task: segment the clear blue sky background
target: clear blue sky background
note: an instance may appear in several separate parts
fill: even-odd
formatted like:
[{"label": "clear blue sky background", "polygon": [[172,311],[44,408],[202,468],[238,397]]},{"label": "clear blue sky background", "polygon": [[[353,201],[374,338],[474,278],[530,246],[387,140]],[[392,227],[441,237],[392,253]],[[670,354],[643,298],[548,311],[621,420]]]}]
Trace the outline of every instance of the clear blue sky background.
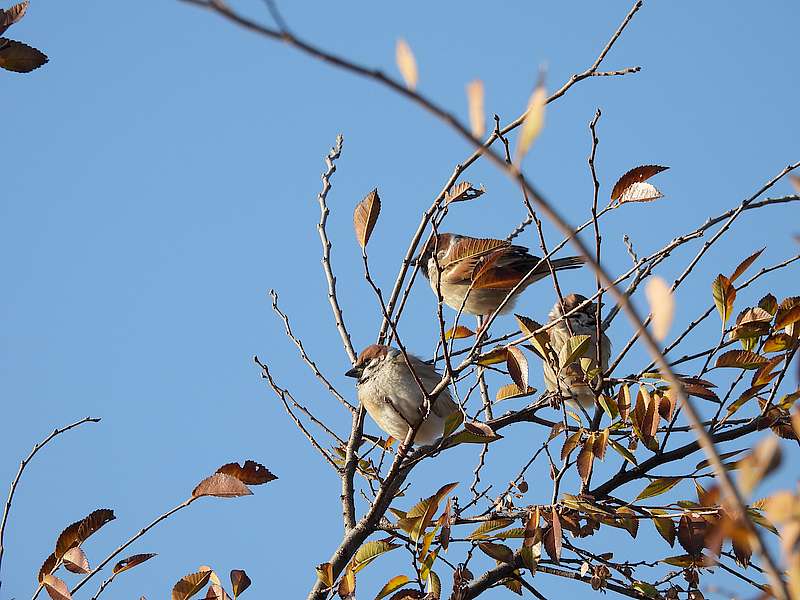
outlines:
[{"label": "clear blue sky background", "polygon": [[[131,551],[160,553],[157,559],[120,577],[108,597],[165,597],[178,577],[208,563],[222,572],[244,567],[254,580],[251,597],[301,597],[315,578],[312,566],[327,559],[341,532],[338,481],[289,422],[250,359],[256,353],[271,364],[279,381],[344,433],[350,420],[302,366],[270,310],[267,290],[275,287],[310,353],[352,399],[352,382],[340,375],[348,367],[325,300],[315,225],[323,157],[340,131],[346,140],[330,197],[333,256],[346,317],[357,347],[373,341],[379,313],[364,283],[350,219],[355,203],[375,185],[380,188],[384,211],[369,249],[380,284],[389,287],[413,226],[468,148],[444,126],[375,84],[338,72],[179,2],[33,2],[26,19],[8,33],[48,52],[51,62],[29,76],[0,72],[4,116],[0,248],[4,289],[1,299],[0,389],[3,399],[0,481],[10,482],[23,455],[51,429],[86,415],[103,416],[103,422],[65,435],[39,455],[19,487],[7,532],[0,598],[26,598],[59,530],[97,507],[112,507],[119,517],[85,546],[92,564],[154,517],[187,497],[196,482],[225,462],[253,457],[281,477],[248,499],[205,499],[154,530]],[[630,264],[620,238],[627,231],[643,255],[748,196],[799,154],[795,36],[800,9],[793,2],[648,2],[603,65],[609,69],[642,65],[639,75],[583,81],[550,108],[545,129],[525,164],[534,181],[572,222],[584,221],[590,202],[588,120],[600,106],[598,167],[604,199],[618,175],[637,164],[656,163],[673,167],[653,180],[667,196],[657,204],[627,207],[605,223],[606,263],[617,273]],[[394,41],[405,36],[418,57],[421,90],[466,118],[465,84],[476,77],[485,81],[487,110],[508,120],[520,114],[543,62],[551,89],[591,63],[632,3],[617,0],[599,3],[480,2],[331,3],[281,2],[292,28],[328,48],[394,73]],[[677,320],[692,319],[710,303],[709,280],[764,244],[763,266],[796,252],[797,208],[790,205],[743,217],[677,297]],[[489,190],[481,200],[453,211],[450,228],[473,234],[503,236],[524,216],[517,191],[488,165],[478,164],[468,177]],[[405,506],[448,480],[459,481],[465,498],[477,447],[420,470]],[[504,485],[546,433],[532,427],[498,444],[488,476]],[[428,354],[436,334],[432,294],[419,285],[410,306],[404,334],[413,351]],[[386,579],[408,565],[386,557],[360,579],[360,595],[370,599]],[[528,292],[519,310],[541,320],[554,299],[547,283]],[[532,476],[528,502],[549,502],[550,483],[542,463]],[[766,282],[779,297],[798,292],[796,268]],[[669,280],[681,271],[692,254],[680,251],[658,273]],[[647,534],[636,551],[657,558],[670,550]],[[588,292],[594,279],[584,272],[563,279],[570,289]],[[545,594],[568,587],[540,576],[535,580]],[[620,318],[612,335],[619,348],[630,331]],[[242,8],[267,21],[263,4],[241,2]],[[716,339],[717,321],[697,341]],[[782,181],[772,195],[791,193]],[[742,296],[756,301],[765,287]],[[641,366],[640,352],[625,364]]]}]

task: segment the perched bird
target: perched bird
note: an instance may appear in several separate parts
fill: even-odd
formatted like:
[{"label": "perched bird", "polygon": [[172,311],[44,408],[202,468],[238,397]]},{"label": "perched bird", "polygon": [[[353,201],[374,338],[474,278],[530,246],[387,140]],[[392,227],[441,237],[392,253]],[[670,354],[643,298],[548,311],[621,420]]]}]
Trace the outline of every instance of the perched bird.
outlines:
[{"label": "perched bird", "polygon": [[[478,316],[490,315],[496,310],[509,292],[522,281],[523,283],[506,304],[501,312],[509,312],[520,293],[530,284],[551,275],[547,263],[530,254],[526,247],[514,245],[504,240],[474,238],[451,233],[441,233],[430,238],[417,259],[424,276],[428,279],[435,295],[439,286],[444,301],[449,307],[459,310],[463,304],[463,312]],[[569,257],[550,260],[554,270],[579,268],[583,263],[582,257]]]},{"label": "perched bird", "polygon": [[[594,406],[595,396],[587,380],[579,360],[568,365],[557,375],[552,365],[545,361],[543,369],[544,379],[548,390],[560,392],[561,397],[574,406],[579,404],[586,408]],[[571,335],[588,335],[592,337],[587,352],[582,356],[593,360],[592,369],[597,367],[596,304],[590,303],[558,323],[548,330],[550,344],[557,355]],[[584,296],[577,294],[570,294],[563,299],[563,312],[561,302],[557,301],[549,314],[549,323],[555,321],[587,300]],[[607,368],[612,344],[605,333],[601,333],[601,359],[599,367],[603,370]]]},{"label": "perched bird", "polygon": [[[418,425],[423,419],[423,405],[424,397],[401,352],[395,348],[374,344],[362,350],[353,368],[345,374],[358,379],[357,386],[358,399],[382,430],[401,442],[405,439],[410,427]],[[442,435],[446,418],[459,409],[452,399],[448,388],[444,388],[433,402],[427,417],[417,431],[414,442],[420,444],[430,444]],[[441,380],[441,376],[431,365],[416,357],[409,355],[410,364],[427,392],[431,392]]]}]

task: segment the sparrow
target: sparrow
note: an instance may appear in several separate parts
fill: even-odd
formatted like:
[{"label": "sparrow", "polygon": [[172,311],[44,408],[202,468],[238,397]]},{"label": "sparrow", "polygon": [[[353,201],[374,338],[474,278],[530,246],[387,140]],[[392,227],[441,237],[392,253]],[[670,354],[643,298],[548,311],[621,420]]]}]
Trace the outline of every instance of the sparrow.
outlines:
[{"label": "sparrow", "polygon": [[[527,286],[550,275],[550,270],[546,262],[529,253],[527,248],[502,240],[474,238],[451,233],[441,233],[430,238],[417,259],[424,276],[428,279],[434,294],[440,289],[445,304],[456,310],[461,309],[463,302],[463,312],[478,316],[490,315],[497,309],[510,291],[521,282],[524,282],[504,306],[501,314],[510,311],[519,295]],[[556,271],[581,267],[584,261],[581,257],[576,256],[550,260],[553,267]]]},{"label": "sparrow", "polygon": [[[401,352],[395,348],[375,344],[367,347],[360,354],[354,366],[344,375],[358,379],[356,386],[359,401],[382,430],[402,443],[411,427],[422,423],[417,431],[414,442],[420,444],[429,444],[442,437],[446,418],[460,409],[452,399],[448,388],[444,388],[432,402],[429,413],[424,420],[424,397]],[[441,376],[432,366],[416,356],[409,355],[410,364],[427,392],[431,391],[441,382]]]},{"label": "sparrow", "polygon": [[[585,373],[580,360],[576,360],[562,369],[557,375],[553,365],[546,361],[543,368],[544,381],[548,390],[558,392],[569,405],[576,407],[578,403],[585,408],[593,407],[595,400],[595,396],[590,383],[586,381]],[[571,335],[588,335],[592,338],[588,348],[582,358],[591,358],[593,362],[590,369],[597,368],[596,303],[590,303],[548,329],[550,344],[557,356]],[[563,299],[563,309],[560,301],[556,302],[549,314],[549,323],[556,321],[588,299],[580,294],[570,294]],[[600,367],[604,372],[607,368],[612,344],[606,334],[601,332],[601,356]]]}]

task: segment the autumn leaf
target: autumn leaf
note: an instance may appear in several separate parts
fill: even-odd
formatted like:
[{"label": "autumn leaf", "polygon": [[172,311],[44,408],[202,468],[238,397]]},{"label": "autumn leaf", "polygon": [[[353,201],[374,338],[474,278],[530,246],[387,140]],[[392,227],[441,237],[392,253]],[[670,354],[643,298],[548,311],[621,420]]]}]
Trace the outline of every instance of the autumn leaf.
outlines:
[{"label": "autumn leaf", "polygon": [[213,496],[226,498],[252,495],[252,491],[243,483],[237,478],[227,474],[218,472],[200,482],[196,488],[192,492],[192,497]]},{"label": "autumn leaf", "polygon": [[507,350],[507,367],[510,375],[515,384],[522,390],[528,389],[528,362],[521,349],[515,346],[510,346]]},{"label": "autumn leaf", "polygon": [[361,200],[355,209],[353,218],[355,231],[357,240],[362,249],[365,249],[379,216],[381,208],[381,202],[378,193],[377,188],[375,188]]},{"label": "autumn leaf", "polygon": [[410,90],[414,90],[418,82],[418,71],[416,61],[412,51],[405,39],[399,38],[396,44],[396,64],[407,86]]},{"label": "autumn leaf", "polygon": [[[668,169],[669,167],[654,165],[642,165],[634,168],[623,174],[613,187],[611,195],[611,200],[619,200],[623,202],[622,197],[625,192],[635,184],[643,182],[656,174]],[[640,188],[634,195],[639,194],[648,193],[652,195],[652,190],[646,192],[646,188]],[[654,190],[654,186],[649,186]],[[627,200],[630,201],[638,201],[636,200]]]},{"label": "autumn leaf", "polygon": [[20,42],[0,37],[0,67],[10,71],[24,73],[32,71],[42,66],[48,62],[48,57],[43,53],[37,49]]},{"label": "autumn leaf", "polygon": [[479,197],[485,193],[484,187],[474,188],[470,182],[465,181],[454,185],[448,190],[444,197],[443,203],[446,205],[453,203],[467,201],[475,199]]},{"label": "autumn leaf", "polygon": [[567,340],[559,351],[559,366],[562,370],[576,360],[584,355],[589,348],[591,341],[591,335],[574,335]]},{"label": "autumn leaf", "polygon": [[13,24],[20,21],[24,17],[30,2],[26,0],[25,1],[17,4],[6,10],[0,9],[0,36]]},{"label": "autumn leaf", "polygon": [[112,572],[114,574],[120,573],[131,569],[156,556],[156,553],[146,553],[144,554],[140,554],[132,555],[121,560],[114,565]]},{"label": "autumn leaf", "polygon": [[56,567],[58,562],[54,553],[51,553],[45,560],[40,569],[38,575],[38,582],[42,583],[46,575],[51,574]]},{"label": "autumn leaf", "polygon": [[728,279],[731,283],[743,274],[752,264],[763,252],[766,248],[766,246],[751,255],[742,261],[736,268]]},{"label": "autumn leaf", "polygon": [[517,384],[511,383],[500,387],[496,393],[496,401],[529,396],[534,394],[537,390],[529,386],[526,390],[521,389]]},{"label": "autumn leaf", "polygon": [[448,329],[445,333],[445,340],[456,339],[461,339],[470,337],[475,335],[475,332],[468,328],[462,325],[458,325],[457,327]]},{"label": "autumn leaf", "polygon": [[217,473],[222,473],[234,477],[246,485],[260,485],[278,479],[278,477],[273,474],[264,466],[252,460],[246,460],[243,466],[235,462],[224,465],[217,470]]},{"label": "autumn leaf", "polygon": [[330,562],[326,562],[316,566],[316,571],[319,579],[327,588],[331,588],[333,585],[333,575],[332,566]]},{"label": "autumn leaf", "polygon": [[660,478],[653,481],[644,488],[635,499],[634,502],[659,495],[665,493],[671,489],[681,481],[681,478],[677,477],[670,478]]},{"label": "autumn leaf", "polygon": [[644,203],[653,201],[663,197],[663,195],[656,187],[649,183],[645,182],[637,182],[630,185],[619,198],[619,204],[630,203]]},{"label": "autumn leaf", "polygon": [[660,536],[672,547],[674,546],[676,535],[676,530],[674,522],[672,519],[664,517],[654,517],[653,522],[656,529]]},{"label": "autumn leaf", "polygon": [[466,86],[469,111],[469,120],[473,137],[481,139],[485,132],[484,91],[484,86],[482,80],[473,80]]},{"label": "autumn leaf", "polygon": [[354,572],[350,569],[346,569],[339,583],[337,591],[341,600],[354,600],[355,598],[356,581]]},{"label": "autumn leaf", "polygon": [[712,293],[715,305],[722,321],[722,327],[724,328],[733,311],[734,302],[736,297],[736,290],[729,280],[724,275],[720,274],[712,283]]},{"label": "autumn leaf", "polygon": [[61,560],[68,550],[83,543],[89,537],[107,523],[115,519],[113,511],[109,509],[97,509],[83,519],[72,524],[63,530],[56,541],[55,552],[56,561]]},{"label": "autumn leaf", "polygon": [[187,600],[199,592],[208,582],[212,572],[211,570],[206,570],[187,575],[178,581],[173,588],[172,593],[172,600]]},{"label": "autumn leaf", "polygon": [[551,513],[551,525],[545,531],[543,535],[543,544],[547,553],[554,562],[559,563],[560,561],[562,546],[562,531],[560,519],[557,510],[553,506]]},{"label": "autumn leaf", "polygon": [[408,576],[404,575],[400,575],[392,578],[382,587],[375,599],[376,600],[381,600],[404,585],[410,580]]},{"label": "autumn leaf", "polygon": [[696,557],[700,555],[704,546],[705,540],[705,532],[707,527],[707,523],[700,515],[683,515],[680,519],[677,533],[677,537],[680,544],[687,552],[691,556]]},{"label": "autumn leaf", "polygon": [[65,582],[52,574],[48,574],[44,578],[42,582],[44,588],[52,600],[72,600],[72,598]]},{"label": "autumn leaf", "polygon": [[502,518],[498,519],[493,519],[483,522],[471,533],[466,537],[469,539],[484,539],[488,537],[488,533],[507,527],[513,523],[513,519]]},{"label": "autumn leaf", "polygon": [[645,293],[647,299],[650,306],[650,311],[653,316],[653,333],[657,340],[662,341],[665,339],[672,321],[674,313],[674,298],[669,287],[663,279],[659,277],[653,277],[646,286]]},{"label": "autumn leaf", "polygon": [[478,544],[479,548],[486,554],[495,560],[509,564],[513,563],[514,556],[513,555],[513,551],[506,545],[489,542],[483,542]]},{"label": "autumn leaf", "polygon": [[768,362],[767,358],[753,352],[742,350],[731,350],[720,355],[717,359],[715,365],[717,368],[722,367],[726,367],[742,369],[756,369]]},{"label": "autumn leaf", "polygon": [[545,108],[547,100],[547,96],[542,77],[540,80],[530,98],[519,137],[516,152],[516,161],[518,165],[530,149],[533,143],[540,133],[544,125]]},{"label": "autumn leaf", "polygon": [[85,554],[81,548],[76,546],[67,551],[62,558],[62,562],[67,570],[73,573],[86,574],[90,572],[88,560]]},{"label": "autumn leaf", "polygon": [[383,540],[376,540],[364,543],[357,551],[352,561],[352,569],[354,573],[358,572],[379,556],[400,546]]},{"label": "autumn leaf", "polygon": [[583,445],[581,450],[578,455],[577,462],[577,468],[580,478],[584,485],[587,483],[590,476],[593,464],[594,456],[593,448],[594,442],[593,436],[589,435]]}]

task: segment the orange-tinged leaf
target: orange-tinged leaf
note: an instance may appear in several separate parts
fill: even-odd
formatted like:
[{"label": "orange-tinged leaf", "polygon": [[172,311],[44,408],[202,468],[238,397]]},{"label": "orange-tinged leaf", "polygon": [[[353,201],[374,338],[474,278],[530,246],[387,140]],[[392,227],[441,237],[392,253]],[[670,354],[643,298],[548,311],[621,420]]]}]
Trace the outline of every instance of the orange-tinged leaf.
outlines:
[{"label": "orange-tinged leaf", "polygon": [[501,347],[497,347],[480,356],[476,362],[478,365],[487,366],[504,362],[506,362],[508,354],[507,348]]},{"label": "orange-tinged leaf", "polygon": [[316,566],[316,571],[319,579],[327,588],[331,588],[333,585],[333,572],[331,563],[326,562]]},{"label": "orange-tinged leaf", "polygon": [[405,39],[399,38],[396,44],[396,60],[397,66],[408,88],[414,90],[418,82],[418,71],[416,61],[412,51]]},{"label": "orange-tinged leaf", "polygon": [[114,574],[120,573],[131,569],[156,556],[156,553],[145,553],[143,554],[138,554],[127,557],[121,560],[114,565],[112,572]]},{"label": "orange-tinged leaf", "polygon": [[173,588],[172,593],[172,600],[187,600],[199,592],[208,582],[212,572],[211,570],[206,570],[187,575],[178,581]]},{"label": "orange-tinged leaf", "polygon": [[54,553],[51,553],[45,560],[40,569],[38,575],[38,582],[41,583],[43,582],[44,578],[47,574],[51,574],[57,566],[58,562]]},{"label": "orange-tinged leaf", "polygon": [[236,598],[250,586],[252,582],[244,570],[235,569],[230,571],[230,577],[234,598]]},{"label": "orange-tinged leaf", "polygon": [[691,556],[698,557],[702,551],[705,541],[705,534],[707,527],[706,521],[700,515],[683,515],[680,519],[677,534],[678,540],[680,544],[687,552]]},{"label": "orange-tinged leaf", "polygon": [[605,455],[609,439],[610,432],[608,428],[605,428],[597,434],[593,445],[592,450],[596,458],[603,460]]},{"label": "orange-tinged leaf", "polygon": [[48,574],[44,578],[42,582],[46,591],[52,600],[72,600],[69,590],[65,582],[52,574]]},{"label": "orange-tinged leaf", "polygon": [[355,231],[357,240],[362,249],[365,249],[379,216],[381,208],[381,202],[378,193],[377,188],[375,188],[361,200],[355,209],[353,218]]},{"label": "orange-tinged leaf", "polygon": [[510,375],[515,384],[521,389],[525,391],[528,387],[528,362],[521,349],[515,346],[510,346],[507,350],[507,366]]},{"label": "orange-tinged leaf", "polygon": [[768,353],[775,352],[779,352],[787,349],[793,346],[796,340],[787,334],[780,332],[769,337],[764,341],[763,351]]},{"label": "orange-tinged leaf", "polygon": [[468,328],[462,325],[458,325],[457,327],[448,329],[445,333],[445,340],[456,339],[461,339],[470,337],[475,335],[475,332]]},{"label": "orange-tinged leaf", "polygon": [[399,575],[390,579],[381,589],[375,599],[376,600],[381,600],[404,585],[410,580],[408,576],[404,575]]},{"label": "orange-tinged leaf", "polygon": [[211,496],[227,498],[252,495],[252,491],[243,483],[235,477],[222,473],[215,473],[215,474],[201,481],[192,493],[192,497]]},{"label": "orange-tinged leaf", "polygon": [[537,390],[529,386],[526,390],[521,389],[514,382],[503,386],[498,389],[496,393],[496,401],[529,396],[534,394]]},{"label": "orange-tinged leaf", "polygon": [[744,369],[756,369],[768,362],[767,358],[753,352],[742,350],[732,350],[724,353],[717,358],[715,367],[726,367]]},{"label": "orange-tinged leaf", "polygon": [[204,600],[230,600],[230,598],[221,585],[216,584],[212,582],[207,589],[207,592]]},{"label": "orange-tinged leaf", "polygon": [[339,583],[337,592],[341,600],[355,600],[355,594],[356,584],[355,575],[352,570],[346,569]]},{"label": "orange-tinged leaf", "polygon": [[646,297],[650,306],[650,311],[653,316],[652,322],[653,333],[657,340],[662,341],[665,339],[673,319],[674,313],[674,298],[670,289],[666,282],[661,277],[653,277],[647,284],[645,290]]},{"label": "orange-tinged leaf", "polygon": [[545,109],[547,98],[547,93],[541,78],[530,98],[519,137],[516,152],[516,162],[519,163],[524,157],[530,149],[533,143],[540,133],[544,125]]},{"label": "orange-tinged leaf", "polygon": [[26,73],[34,70],[42,66],[49,61],[47,56],[37,49],[20,42],[0,37],[0,68],[15,72]]},{"label": "orange-tinged leaf", "polygon": [[712,293],[715,305],[722,321],[723,328],[733,312],[733,308],[736,295],[736,289],[724,275],[720,274],[712,283]]},{"label": "orange-tinged leaf", "polygon": [[775,296],[771,294],[768,294],[759,300],[758,306],[772,315],[776,313],[778,306],[777,300]]},{"label": "orange-tinged leaf", "polygon": [[562,462],[565,462],[572,451],[576,448],[580,441],[581,435],[581,431],[577,431],[569,436],[562,447],[560,455]]},{"label": "orange-tinged leaf", "polygon": [[616,200],[620,198],[626,190],[636,183],[643,182],[656,174],[668,169],[669,167],[654,165],[642,165],[634,168],[625,173],[615,184],[612,190],[611,199]]},{"label": "orange-tinged leaf", "polygon": [[476,138],[481,138],[484,134],[486,129],[485,124],[484,99],[484,86],[482,80],[472,80],[466,87],[469,111],[469,119],[472,135]]},{"label": "orange-tinged leaf", "polygon": [[490,542],[483,542],[478,544],[479,548],[487,555],[496,560],[504,563],[511,564],[514,558],[513,551],[506,545]]},{"label": "orange-tinged leaf", "polygon": [[785,311],[778,311],[775,324],[775,329],[782,329],[800,320],[800,304],[798,304]]},{"label": "orange-tinged leaf", "polygon": [[260,485],[277,479],[278,477],[273,474],[264,466],[252,460],[246,460],[243,466],[237,463],[229,463],[219,468],[216,472],[232,476],[239,480],[246,485]]},{"label": "orange-tinged leaf", "polygon": [[594,436],[589,435],[583,445],[581,450],[578,455],[577,462],[577,469],[580,477],[583,483],[587,483],[592,470],[594,455],[593,449],[594,441]]},{"label": "orange-tinged leaf", "polygon": [[62,559],[65,568],[72,573],[86,574],[90,572],[88,560],[85,554],[81,548],[76,546],[68,550],[64,555]]},{"label": "orange-tinged leaf", "polygon": [[731,283],[743,274],[752,264],[763,252],[766,248],[766,246],[751,255],[742,261],[736,268],[729,278],[729,280]]}]

